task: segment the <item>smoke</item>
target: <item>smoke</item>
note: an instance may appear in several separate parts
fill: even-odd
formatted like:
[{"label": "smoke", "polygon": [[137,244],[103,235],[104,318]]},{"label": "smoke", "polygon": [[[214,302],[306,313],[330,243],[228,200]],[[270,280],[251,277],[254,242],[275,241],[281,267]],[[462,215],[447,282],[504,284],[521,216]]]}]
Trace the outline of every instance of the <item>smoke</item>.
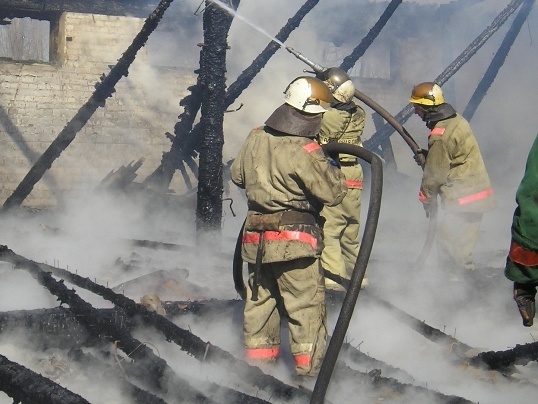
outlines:
[{"label": "smoke", "polygon": [[[425,239],[427,221],[417,196],[421,173],[406,145],[394,133],[392,137],[400,176],[386,177],[380,222],[367,274],[371,285],[368,290],[411,315],[479,350],[502,350],[534,341],[537,327],[523,328],[511,296],[511,285],[502,274],[509,241],[515,191],[523,173],[526,156],[538,129],[538,115],[534,112],[536,87],[534,70],[538,57],[535,43],[537,16],[534,9],[472,121],[499,203],[498,210],[485,215],[475,257],[483,281],[481,290],[472,289],[464,282],[447,282],[435,266],[435,249],[424,269],[412,267]],[[229,194],[233,199],[234,217],[228,205],[224,205],[223,238],[210,246],[198,245],[195,232],[194,197],[172,209],[149,201],[92,193],[70,198],[59,212],[29,212],[0,218],[1,243],[29,259],[59,266],[111,287],[120,285],[120,291],[137,302],[144,293],[159,293],[163,299],[236,298],[231,275],[231,255],[246,209],[242,192],[231,184]],[[445,347],[433,343],[409,328],[396,316],[360,295],[346,339],[366,353],[408,373],[412,379],[404,382],[485,403],[532,402],[535,395],[535,363],[519,367],[522,378],[532,381],[516,385],[499,374],[454,366]],[[431,29],[417,31],[405,59],[418,61],[387,84],[381,78],[357,77],[355,83],[365,90],[381,88],[385,91],[367,93],[394,114],[405,107],[413,84],[435,78],[493,19],[509,1],[494,0],[455,5],[446,15],[435,13],[437,5],[455,2],[434,1],[404,2],[360,63],[374,65],[388,59],[390,33],[399,32],[396,27],[412,27],[405,34],[426,23]],[[166,17],[179,33],[164,30],[151,38],[147,45],[150,64],[136,62],[129,77],[140,96],[148,97],[148,107],[167,111],[171,131],[180,110],[177,88],[166,88],[160,79],[163,66],[175,66],[189,72],[197,68],[199,48],[195,45],[203,40],[201,15],[194,14],[201,1],[192,0],[174,3]],[[319,3],[285,43],[315,61],[337,64],[367,33],[387,3],[378,1],[378,13],[365,16],[360,27],[352,21],[368,7],[365,1],[342,0]],[[226,113],[224,163],[234,157],[251,128],[261,125],[282,102],[285,86],[307,67],[284,50],[279,50],[231,108],[244,104],[239,111]],[[221,367],[201,364],[151,330],[139,330],[137,336],[170,364],[173,370],[202,389],[206,381],[245,389],[250,394],[269,400],[267,393],[245,385]],[[0,308],[5,311],[58,307],[56,299],[25,272],[4,263],[0,265]],[[444,87],[446,96],[458,111],[462,112],[512,22],[513,16]],[[242,320],[240,311],[208,319],[185,315],[173,322],[242,359]],[[228,37],[228,86],[266,46],[269,38],[240,21],[234,21]],[[274,36],[303,3],[280,0],[265,2],[243,0],[237,12]],[[38,371],[35,353],[5,335],[0,344],[0,354]],[[147,275],[163,270],[181,277],[191,295],[177,289],[164,289]],[[286,382],[292,382],[292,364],[284,349],[283,360],[262,370]],[[416,115],[404,124],[420,145],[426,146],[427,129]],[[132,240],[149,240],[186,246],[188,250],[157,250],[133,246]],[[92,402],[99,402],[98,393],[76,383],[68,386]],[[373,400],[374,393],[365,387],[345,384],[342,390]],[[79,295],[101,309],[111,304],[75,287]],[[106,167],[106,153],[95,167],[94,179],[115,167]],[[350,401],[332,386],[328,398],[334,402]],[[106,393],[110,402],[129,402],[115,390]],[[376,132],[370,110],[364,139]],[[362,222],[366,219],[368,192],[364,190]],[[329,332],[334,328],[338,312],[330,311]],[[347,43],[330,44],[330,36],[347,39]],[[60,354],[55,351],[46,351],[37,360]],[[110,388],[104,375],[99,386]],[[170,142],[163,138],[163,152]],[[126,140],[134,141],[126,129]],[[0,402],[12,402],[2,395]],[[24,333],[15,335],[22,342]]]}]

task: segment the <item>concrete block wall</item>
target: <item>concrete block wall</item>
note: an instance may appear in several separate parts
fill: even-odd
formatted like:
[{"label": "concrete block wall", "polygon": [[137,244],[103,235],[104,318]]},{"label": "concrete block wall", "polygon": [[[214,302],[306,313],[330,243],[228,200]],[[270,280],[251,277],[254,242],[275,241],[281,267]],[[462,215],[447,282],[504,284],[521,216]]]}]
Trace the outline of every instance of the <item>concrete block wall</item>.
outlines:
[{"label": "concrete block wall", "polygon": [[[91,14],[64,13],[61,20],[59,38],[61,61],[58,65],[0,62],[0,203],[10,196],[36,161],[89,98],[102,74],[107,74],[131,43],[142,27],[145,19]],[[42,180],[38,182],[23,205],[33,207],[53,206],[66,197],[93,189],[110,172],[141,158],[145,159],[135,181],[140,182],[158,166],[163,152],[170,149],[171,144],[164,132],[172,132],[181,110],[178,102],[188,94],[188,88],[196,79],[192,72],[150,67],[146,48],[141,48],[127,75],[120,80],[112,97],[107,99],[106,105],[97,110],[73,141],[54,163]],[[177,192],[181,192],[182,183],[170,184]]]}]

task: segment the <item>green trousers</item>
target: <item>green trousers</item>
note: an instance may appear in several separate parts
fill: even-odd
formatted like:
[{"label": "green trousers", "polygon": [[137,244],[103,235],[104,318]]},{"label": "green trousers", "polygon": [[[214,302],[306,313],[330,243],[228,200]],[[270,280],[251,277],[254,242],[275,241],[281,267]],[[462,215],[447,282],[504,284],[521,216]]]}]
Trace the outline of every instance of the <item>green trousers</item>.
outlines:
[{"label": "green trousers", "polygon": [[262,357],[256,355],[256,351],[263,352],[273,352],[276,359],[280,340],[280,321],[283,316],[287,316],[291,351],[296,363],[296,371],[298,375],[306,375],[313,376],[317,374],[324,356],[327,338],[324,280],[319,259],[310,257],[297,259],[291,261],[263,264],[261,270],[258,291],[258,301],[252,301],[253,274],[254,264],[249,264],[249,284],[244,312],[244,341],[247,352],[254,353],[251,358]]}]

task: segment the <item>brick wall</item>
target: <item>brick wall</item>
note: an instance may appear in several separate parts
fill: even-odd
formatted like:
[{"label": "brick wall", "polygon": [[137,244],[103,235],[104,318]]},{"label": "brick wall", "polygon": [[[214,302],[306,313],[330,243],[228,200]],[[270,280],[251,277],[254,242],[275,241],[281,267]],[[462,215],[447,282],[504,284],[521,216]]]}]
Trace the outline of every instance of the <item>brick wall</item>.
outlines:
[{"label": "brick wall", "polygon": [[[35,162],[89,98],[102,74],[107,74],[143,26],[144,20],[139,18],[70,13],[64,13],[61,19],[58,42],[61,62],[57,65],[0,62],[0,203],[10,196]],[[140,182],[159,165],[163,151],[169,151],[171,144],[164,134],[171,131],[181,111],[178,102],[188,94],[187,87],[194,83],[195,78],[191,71],[180,71],[176,69],[157,69],[150,66],[146,48],[142,48],[129,71],[129,75],[121,79],[113,96],[107,99],[105,107],[99,108],[69,146],[60,156],[24,202],[24,206],[39,207],[55,205],[63,198],[93,189],[109,172],[140,158],[146,159],[135,180]],[[172,183],[171,188],[183,186],[179,183]]]}]

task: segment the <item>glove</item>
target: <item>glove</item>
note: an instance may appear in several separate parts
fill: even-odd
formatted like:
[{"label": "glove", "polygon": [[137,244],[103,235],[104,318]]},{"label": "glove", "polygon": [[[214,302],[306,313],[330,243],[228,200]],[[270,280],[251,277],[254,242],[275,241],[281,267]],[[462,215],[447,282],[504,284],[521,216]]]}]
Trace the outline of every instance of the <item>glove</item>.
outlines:
[{"label": "glove", "polygon": [[518,309],[523,321],[523,324],[525,327],[529,327],[533,325],[533,320],[535,316],[535,306],[536,284],[521,284],[514,281],[514,299],[517,305]]},{"label": "glove", "polygon": [[413,157],[418,166],[423,166],[424,163],[426,159],[428,152],[428,150],[424,149],[418,149],[416,153]]}]

